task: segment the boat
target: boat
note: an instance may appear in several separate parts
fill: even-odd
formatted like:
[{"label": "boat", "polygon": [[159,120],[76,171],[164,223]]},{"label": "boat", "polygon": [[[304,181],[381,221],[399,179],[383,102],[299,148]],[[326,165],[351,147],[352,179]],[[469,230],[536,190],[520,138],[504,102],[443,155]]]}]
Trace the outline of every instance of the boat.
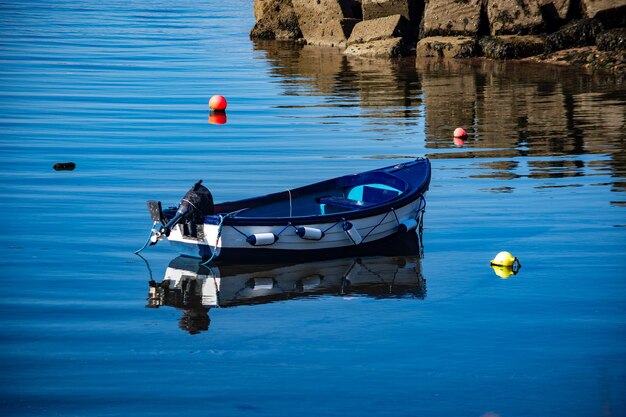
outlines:
[{"label": "boat", "polygon": [[177,207],[163,209],[160,201],[148,200],[148,207],[154,222],[148,242],[152,245],[165,239],[178,248],[181,254],[201,258],[207,261],[220,260],[244,263],[283,261],[309,261],[342,257],[393,254],[386,252],[390,242],[409,234],[421,233],[426,204],[424,195],[430,184],[431,168],[428,158],[418,158],[411,161],[357,174],[348,175],[301,187],[252,198],[215,204],[209,190],[199,181],[187,192]]},{"label": "boat", "polygon": [[228,308],[246,305],[257,305],[319,296],[366,297],[375,299],[398,298],[423,300],[426,295],[426,283],[421,271],[421,258],[416,255],[406,256],[345,258],[294,264],[254,264],[212,263],[206,266],[197,258],[180,256],[170,261],[160,283],[151,279],[149,283],[147,308],[157,308],[166,306],[180,309],[183,313],[179,320],[179,328],[192,333],[208,330],[210,324],[209,311],[213,308]]}]

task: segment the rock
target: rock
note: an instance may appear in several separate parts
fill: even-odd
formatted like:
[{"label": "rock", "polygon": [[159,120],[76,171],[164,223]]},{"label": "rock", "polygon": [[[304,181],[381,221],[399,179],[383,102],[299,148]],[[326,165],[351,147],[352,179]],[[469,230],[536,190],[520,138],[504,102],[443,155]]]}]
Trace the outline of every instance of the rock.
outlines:
[{"label": "rock", "polygon": [[370,57],[378,57],[387,58],[398,57],[408,55],[409,50],[401,37],[387,39],[377,40],[365,43],[352,44],[343,52],[347,55]]},{"label": "rock", "polygon": [[588,17],[593,18],[600,13],[613,12],[620,8],[624,7],[625,5],[623,0],[581,0],[581,7],[584,14]]},{"label": "rock", "polygon": [[402,15],[399,14],[360,22],[355,26],[347,43],[349,47],[343,52],[347,55],[373,57],[393,57],[404,56],[408,54],[409,50],[407,46],[408,42],[404,39],[410,30],[408,21]]},{"label": "rock", "polygon": [[596,38],[596,44],[599,50],[604,51],[615,51],[626,50],[626,28],[616,28],[618,29],[613,29],[600,34]]},{"label": "rock", "polygon": [[362,0],[362,12],[364,20],[371,20],[394,15],[402,15],[405,19],[410,20],[412,16],[410,12],[409,0]]},{"label": "rock", "polygon": [[442,36],[470,36],[477,35],[479,31],[481,15],[481,0],[430,0],[426,2],[424,12],[422,37]]},{"label": "rock", "polygon": [[377,40],[387,39],[397,37],[403,37],[408,31],[408,21],[400,14],[396,15],[369,20],[362,21],[356,24],[347,43],[349,45],[369,42]]},{"label": "rock", "polygon": [[308,44],[334,46],[345,46],[352,29],[359,20],[354,18],[354,11],[355,1],[351,0],[292,0],[294,10],[301,30],[304,38]]},{"label": "rock", "polygon": [[481,38],[479,44],[485,57],[489,58],[506,60],[511,59],[519,59],[543,53],[545,50],[545,45],[542,38],[535,36],[527,36],[506,35],[502,36]]},{"label": "rock", "polygon": [[479,47],[476,39],[471,37],[429,37],[420,40],[417,44],[416,49],[416,57],[460,58],[474,57],[479,55]]},{"label": "rock", "polygon": [[596,46],[587,46],[584,47],[568,49],[537,57],[528,58],[534,61],[568,65],[575,65],[594,70],[613,72],[621,81],[626,73],[626,50],[608,51],[599,50]]},{"label": "rock", "polygon": [[254,15],[257,22],[263,17],[266,4],[271,2],[274,0],[254,0],[254,6],[253,4],[254,11]]},{"label": "rock", "polygon": [[538,3],[545,17],[547,15],[556,20],[565,21],[570,7],[570,0],[538,0]]},{"label": "rock", "polygon": [[510,0],[489,0],[487,8],[487,13],[491,29],[491,35],[499,35],[516,34],[521,35],[539,33],[544,23],[539,3],[535,0],[526,1]]},{"label": "rock", "polygon": [[622,0],[581,0],[581,8],[584,16],[591,18],[598,18],[606,27],[611,28],[622,26],[626,26],[626,3]]},{"label": "rock", "polygon": [[550,52],[571,48],[593,45],[596,43],[596,36],[603,30],[603,26],[598,20],[592,19],[582,19],[572,21],[564,26],[558,31],[548,35],[546,38],[546,43],[547,51]]},{"label": "rock", "polygon": [[[302,34],[298,22],[291,0],[255,0],[255,15],[262,17],[257,17],[257,21],[249,36],[254,39],[265,39],[294,40],[302,38]],[[261,10],[257,13],[257,5],[262,5]]]},{"label": "rock", "polygon": [[358,21],[354,19],[341,19],[340,21],[332,20],[321,23],[313,29],[308,32],[308,38],[303,29],[303,35],[306,40],[307,44],[322,46],[345,47],[346,45],[352,29]]}]

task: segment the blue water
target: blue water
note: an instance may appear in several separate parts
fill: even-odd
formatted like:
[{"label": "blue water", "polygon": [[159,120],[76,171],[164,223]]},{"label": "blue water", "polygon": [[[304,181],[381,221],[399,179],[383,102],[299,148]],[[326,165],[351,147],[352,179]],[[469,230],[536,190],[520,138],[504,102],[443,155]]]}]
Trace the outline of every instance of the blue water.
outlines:
[{"label": "blue water", "polygon": [[[626,87],[618,77],[567,68],[477,61],[446,63],[349,59],[330,49],[250,41],[247,34],[254,24],[252,1],[131,2],[5,2],[0,5],[0,162],[2,293],[0,297],[0,412],[6,416],[211,415],[242,416],[342,415],[415,416],[626,416],[626,135]],[[144,202],[152,198],[173,205],[196,180],[202,177],[217,201],[247,197],[408,160],[416,156],[430,156],[433,166],[423,238],[424,256],[415,268],[426,283],[410,296],[348,289],[209,310],[210,325],[191,334],[179,325],[189,310],[167,306],[146,309],[150,274],[160,283],[176,253],[163,243],[144,251],[150,267],[131,253],[145,242],[151,223]],[[524,265],[518,275],[501,280],[488,265],[500,250],[510,250]],[[227,124],[210,124],[207,101],[215,93],[228,98]],[[453,144],[451,131],[461,125],[471,133],[465,145]],[[53,163],[75,161],[75,171],[53,171]]]}]

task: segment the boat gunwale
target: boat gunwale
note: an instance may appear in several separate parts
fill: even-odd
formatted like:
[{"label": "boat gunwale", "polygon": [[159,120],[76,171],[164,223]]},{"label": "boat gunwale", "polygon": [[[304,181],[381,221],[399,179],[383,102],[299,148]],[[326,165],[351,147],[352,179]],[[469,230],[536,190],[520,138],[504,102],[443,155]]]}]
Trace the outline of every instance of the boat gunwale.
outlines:
[{"label": "boat gunwale", "polygon": [[[430,161],[426,158],[421,157],[406,163],[402,163],[357,174],[347,175],[289,190],[294,198],[305,191],[309,192],[317,188],[323,189],[325,185],[340,181],[344,179],[357,177],[372,173],[385,173],[396,179],[403,181],[407,186],[406,190],[393,199],[369,206],[357,209],[328,214],[304,216],[258,217],[225,217],[222,221],[222,225],[259,226],[284,226],[296,222],[300,225],[325,224],[334,223],[345,220],[352,220],[371,217],[404,207],[416,200],[426,192],[429,186],[431,176]],[[233,210],[227,212],[234,212],[245,209],[245,203],[262,200],[266,203],[285,200],[285,191],[279,192],[253,198],[218,204],[216,208],[232,206]],[[420,184],[413,184],[390,171],[400,171],[413,166],[417,163],[425,163],[424,175]],[[206,217],[204,223],[208,225],[219,225],[221,216],[228,214],[223,211]]]}]

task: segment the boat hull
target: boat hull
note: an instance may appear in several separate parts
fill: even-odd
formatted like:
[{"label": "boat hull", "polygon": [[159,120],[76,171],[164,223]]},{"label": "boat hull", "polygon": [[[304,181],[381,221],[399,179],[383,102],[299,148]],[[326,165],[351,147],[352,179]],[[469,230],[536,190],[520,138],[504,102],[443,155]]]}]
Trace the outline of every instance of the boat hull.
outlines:
[{"label": "boat hull", "polygon": [[[306,262],[326,260],[347,257],[370,256],[405,256],[418,255],[421,250],[421,237],[414,231],[408,233],[395,231],[396,232],[384,238],[374,241],[357,245],[339,247],[299,249],[281,249],[273,247],[231,248],[221,248],[217,260],[225,262],[250,263],[257,264],[283,262]],[[211,258],[213,254],[213,247],[206,244],[195,244],[178,241],[170,241],[173,246],[183,255],[199,258],[205,260]]]}]

